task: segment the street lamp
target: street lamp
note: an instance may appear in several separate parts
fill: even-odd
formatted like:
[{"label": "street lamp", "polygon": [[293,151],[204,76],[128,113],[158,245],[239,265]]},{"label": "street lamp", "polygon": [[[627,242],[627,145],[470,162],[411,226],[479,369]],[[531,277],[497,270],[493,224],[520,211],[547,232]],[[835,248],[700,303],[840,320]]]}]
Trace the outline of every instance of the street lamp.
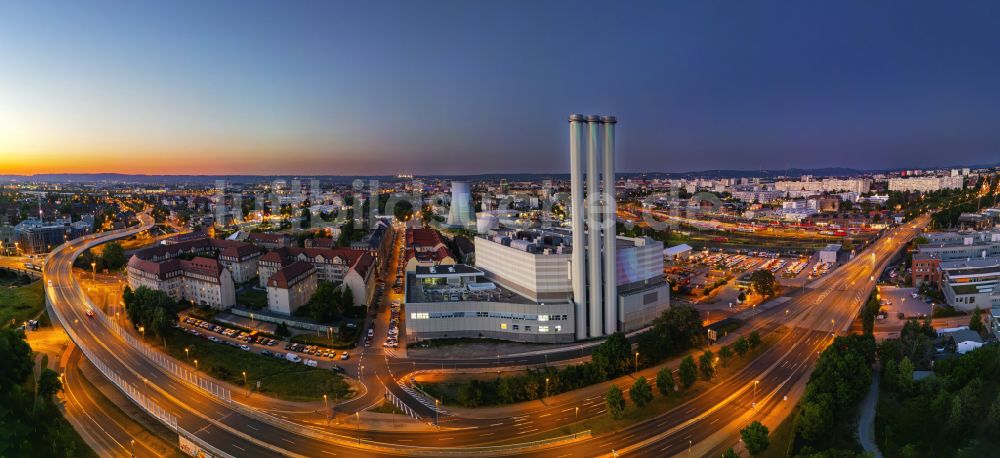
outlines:
[{"label": "street lamp", "polygon": [[635,367],[635,373],[636,371],[637,373],[639,352],[635,352],[635,359],[634,357],[635,363],[634,362]]},{"label": "street lamp", "polygon": [[361,444],[360,427],[360,419],[359,412],[355,412],[356,418],[356,419],[358,438],[358,442],[359,446]]},{"label": "street lamp", "polygon": [[194,363],[196,367],[196,374],[199,370],[198,360],[196,359],[195,358]]},{"label": "street lamp", "polygon": [[144,333],[145,329],[144,326],[140,326],[139,328],[139,332],[143,335],[142,336],[144,340]]},{"label": "street lamp", "polygon": [[96,262],[92,262],[91,264],[92,268],[92,282],[95,282],[96,280]]},{"label": "street lamp", "polygon": [[550,379],[551,378],[547,377],[545,379],[545,396],[548,397],[549,393],[549,383]]},{"label": "street lamp", "polygon": [[247,379],[247,375],[245,371],[243,371],[242,374],[244,379],[244,383],[246,388],[247,393],[247,397],[249,397],[250,393],[250,388]]},{"label": "street lamp", "polygon": [[578,420],[579,408],[579,406],[575,407],[575,419]]},{"label": "street lamp", "polygon": [[135,442],[134,438],[133,440],[130,441],[131,449],[131,457],[134,458],[135,456],[134,448]]},{"label": "street lamp", "polygon": [[440,401],[437,399],[435,399],[435,427],[439,429],[439,405]]},{"label": "street lamp", "polygon": [[759,384],[759,380],[755,380],[754,382],[753,389],[753,396],[752,409],[754,409],[755,411],[756,399],[757,385]]},{"label": "street lamp", "polygon": [[184,349],[186,355],[186,359],[190,360],[189,355],[189,349],[190,348],[186,347]]}]

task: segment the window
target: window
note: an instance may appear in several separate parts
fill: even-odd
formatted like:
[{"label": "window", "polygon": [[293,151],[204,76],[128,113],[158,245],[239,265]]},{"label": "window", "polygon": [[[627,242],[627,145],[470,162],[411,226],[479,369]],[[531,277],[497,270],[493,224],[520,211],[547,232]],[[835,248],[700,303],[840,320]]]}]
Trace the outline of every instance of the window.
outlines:
[{"label": "window", "polygon": [[501,323],[500,325],[500,329],[502,330],[506,330],[508,327],[507,323]]},{"label": "window", "polygon": [[518,324],[514,324],[513,323],[512,328],[514,331],[518,331],[519,330],[519,326]]},{"label": "window", "polygon": [[547,326],[539,326],[538,329],[538,331],[544,333],[549,331],[549,327]]},{"label": "window", "polygon": [[562,329],[561,325],[557,325],[553,327],[556,333],[557,331],[557,333],[562,331]]},{"label": "window", "polygon": [[531,331],[531,327],[530,325],[526,325],[525,327],[525,331],[529,331],[529,332]]},{"label": "window", "polygon": [[538,321],[542,322],[546,322],[549,320],[549,316],[547,315],[539,315],[538,317]]},{"label": "window", "polygon": [[422,313],[411,313],[411,319],[429,319],[429,313],[425,312],[420,312]]}]

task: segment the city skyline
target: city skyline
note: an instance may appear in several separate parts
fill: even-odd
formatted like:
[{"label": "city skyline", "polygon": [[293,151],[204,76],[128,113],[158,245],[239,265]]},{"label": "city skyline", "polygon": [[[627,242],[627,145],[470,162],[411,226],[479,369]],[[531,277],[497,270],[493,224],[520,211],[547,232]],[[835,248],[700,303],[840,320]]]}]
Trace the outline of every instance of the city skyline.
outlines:
[{"label": "city skyline", "polygon": [[565,125],[569,112],[613,112],[623,121],[617,170],[670,172],[835,167],[886,169],[994,163],[1000,139],[989,122],[1000,113],[999,62],[981,57],[998,52],[996,4],[968,2],[942,11],[930,2],[910,2],[905,6],[848,2],[830,6],[761,4],[639,5],[626,11],[591,3],[569,8],[563,3],[472,6],[460,2],[425,5],[384,3],[361,9],[349,4],[308,4],[294,9],[265,4],[249,6],[218,2],[195,9],[193,4],[129,6],[99,13],[83,5],[23,6],[0,18],[0,60],[13,64],[0,77],[0,174],[91,173],[297,175],[471,174],[567,171]]}]

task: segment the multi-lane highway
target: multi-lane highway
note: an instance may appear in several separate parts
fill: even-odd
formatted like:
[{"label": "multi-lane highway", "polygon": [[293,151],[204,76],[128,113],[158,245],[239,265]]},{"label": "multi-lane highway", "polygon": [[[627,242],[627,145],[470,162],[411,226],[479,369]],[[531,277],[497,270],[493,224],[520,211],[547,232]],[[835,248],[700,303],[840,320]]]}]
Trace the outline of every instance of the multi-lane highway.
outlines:
[{"label": "multi-lane highway", "polygon": [[[352,421],[326,428],[284,422],[282,418],[266,416],[248,406],[219,397],[176,378],[120,338],[103,320],[86,316],[87,298],[72,277],[72,260],[89,247],[148,228],[152,222],[143,215],[143,225],[133,229],[100,235],[60,247],[51,255],[45,269],[46,279],[53,281],[47,290],[48,301],[75,342],[88,350],[127,383],[176,418],[178,432],[211,445],[219,452],[235,456],[270,456],[276,454],[307,456],[363,456],[407,454],[417,452],[443,454],[441,447],[455,447],[518,437],[530,421],[540,433],[568,423],[565,405],[526,412],[520,417],[501,419],[453,419],[442,432],[351,431]],[[802,383],[820,349],[828,343],[832,332],[847,328],[874,284],[874,278],[891,256],[915,233],[916,224],[898,228],[832,274],[820,280],[787,304],[788,314],[772,312],[758,319],[767,320],[767,329],[785,328],[782,338],[740,372],[670,412],[610,434],[541,450],[523,451],[514,454],[556,456],[567,453],[576,456],[593,456],[611,452],[664,455],[678,452],[709,437],[745,414],[756,398],[755,414],[763,415],[775,409],[793,386]],[[369,384],[368,395],[352,402],[360,406],[389,390],[415,408],[423,407],[391,380],[414,370],[436,368],[443,364],[471,367],[496,367],[495,359],[459,361],[410,361],[390,356],[376,348],[368,354],[369,367],[362,376]],[[501,357],[499,365],[541,364],[543,355]],[[550,362],[587,356],[590,348],[574,348],[546,356]],[[603,406],[582,397],[579,403],[591,407],[581,412],[580,419],[602,414]],[[433,409],[424,408],[420,414],[426,419],[433,417]],[[360,438],[362,445],[351,445],[352,438]],[[432,447],[428,449],[411,448],[410,444]]]}]

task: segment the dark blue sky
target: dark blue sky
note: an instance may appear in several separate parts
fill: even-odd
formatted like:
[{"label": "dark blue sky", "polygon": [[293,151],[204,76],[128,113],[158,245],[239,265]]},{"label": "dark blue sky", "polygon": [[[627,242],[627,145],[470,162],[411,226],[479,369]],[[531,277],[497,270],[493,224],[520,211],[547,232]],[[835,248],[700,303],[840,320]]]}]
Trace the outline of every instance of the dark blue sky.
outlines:
[{"label": "dark blue sky", "polygon": [[619,117],[618,168],[622,171],[670,171],[840,166],[874,168],[1000,162],[1000,2],[866,1],[507,2],[411,0],[396,2],[136,2],[8,6],[0,17],[0,153],[38,159],[57,172],[61,154],[93,159],[73,171],[118,171],[232,173],[398,173],[564,172],[568,169],[566,116],[573,112],[615,114]]}]

